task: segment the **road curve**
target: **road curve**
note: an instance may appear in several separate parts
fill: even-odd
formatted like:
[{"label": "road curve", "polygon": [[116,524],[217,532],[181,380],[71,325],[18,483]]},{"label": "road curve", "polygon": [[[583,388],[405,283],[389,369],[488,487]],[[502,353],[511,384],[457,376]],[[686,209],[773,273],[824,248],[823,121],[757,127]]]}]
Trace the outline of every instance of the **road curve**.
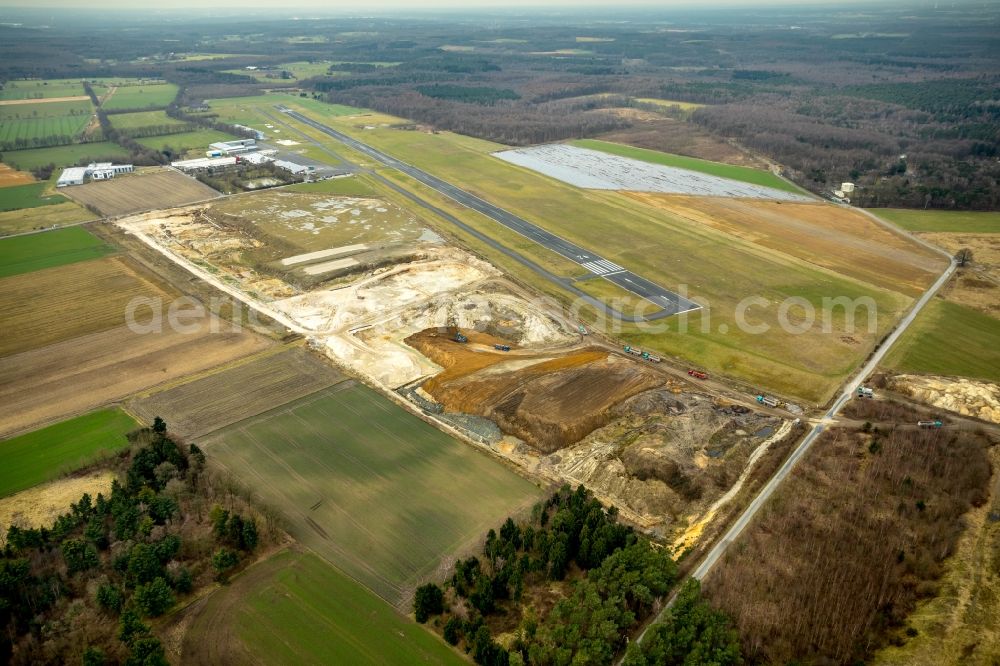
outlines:
[{"label": "road curve", "polygon": [[[382,164],[392,167],[460,204],[482,214],[507,228],[579,265],[594,275],[604,279],[660,307],[661,311],[630,319],[634,321],[649,321],[699,309],[700,305],[660,286],[591,251],[587,250],[528,221],[426,172],[284,106],[276,105],[277,110],[337,140]],[[561,286],[566,287],[566,281],[555,278]],[[446,216],[449,221],[456,221],[452,216]],[[490,245],[499,247],[494,240]],[[616,311],[610,310],[609,314],[615,315]]]}]

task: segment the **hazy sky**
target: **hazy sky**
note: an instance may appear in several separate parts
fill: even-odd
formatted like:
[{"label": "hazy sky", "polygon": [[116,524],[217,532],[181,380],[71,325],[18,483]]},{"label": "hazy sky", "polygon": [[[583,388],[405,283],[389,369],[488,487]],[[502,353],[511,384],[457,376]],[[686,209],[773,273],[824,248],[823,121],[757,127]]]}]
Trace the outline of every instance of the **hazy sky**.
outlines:
[{"label": "hazy sky", "polygon": [[312,10],[317,13],[362,12],[366,10],[448,8],[474,10],[478,8],[517,7],[567,7],[601,9],[610,9],[626,7],[713,7],[763,5],[808,5],[858,4],[866,0],[850,0],[835,3],[830,0],[626,0],[619,2],[604,0],[364,0],[284,0],[199,0],[158,0],[154,3],[142,3],[135,0],[0,0],[0,7],[29,7],[33,8],[68,7],[83,9],[106,9],[167,10],[183,8],[197,8],[202,10],[251,8],[284,11],[295,9]]}]

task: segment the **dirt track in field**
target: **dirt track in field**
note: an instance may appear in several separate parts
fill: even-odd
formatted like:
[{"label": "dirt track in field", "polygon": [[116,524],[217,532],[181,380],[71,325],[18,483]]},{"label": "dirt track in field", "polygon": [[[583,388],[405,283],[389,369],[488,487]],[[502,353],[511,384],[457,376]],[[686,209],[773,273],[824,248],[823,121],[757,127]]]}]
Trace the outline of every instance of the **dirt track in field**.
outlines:
[{"label": "dirt track in field", "polygon": [[86,95],[80,96],[73,96],[46,98],[7,100],[0,100],[0,106],[5,106],[33,104],[59,102],[80,101],[88,101],[91,99]]}]

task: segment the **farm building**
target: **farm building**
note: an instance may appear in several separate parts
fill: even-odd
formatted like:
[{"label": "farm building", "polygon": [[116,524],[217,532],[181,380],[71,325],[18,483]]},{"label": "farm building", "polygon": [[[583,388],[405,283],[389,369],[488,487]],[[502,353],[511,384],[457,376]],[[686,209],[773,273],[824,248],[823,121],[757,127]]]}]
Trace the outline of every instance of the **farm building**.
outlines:
[{"label": "farm building", "polygon": [[120,174],[134,172],[134,167],[130,164],[123,164],[117,165],[106,161],[106,163],[92,163],[85,167],[72,167],[64,169],[57,182],[57,187],[62,187],[74,185],[82,185],[88,176],[93,180],[108,180]]},{"label": "farm building", "polygon": [[74,185],[83,185],[87,171],[86,167],[72,167],[64,169],[57,182],[57,187],[62,187]]},{"label": "farm building", "polygon": [[218,151],[225,155],[231,155],[253,151],[257,150],[256,139],[238,139],[238,140],[216,142],[209,145],[211,151]]}]

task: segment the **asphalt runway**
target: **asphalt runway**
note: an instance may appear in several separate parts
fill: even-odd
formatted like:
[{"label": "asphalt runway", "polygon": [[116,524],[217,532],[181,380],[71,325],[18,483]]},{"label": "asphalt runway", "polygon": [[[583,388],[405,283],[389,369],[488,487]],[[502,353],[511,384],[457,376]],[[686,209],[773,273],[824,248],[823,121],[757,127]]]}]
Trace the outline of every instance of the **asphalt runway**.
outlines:
[{"label": "asphalt runway", "polygon": [[653,320],[699,309],[700,305],[635,274],[621,266],[543,229],[503,209],[451,184],[382,152],[349,136],[282,106],[276,106],[278,110],[301,122],[322,132],[380,163],[394,168],[457,202],[490,218],[517,233],[555,252],[565,258],[576,263],[594,275],[602,278],[662,308],[659,312],[641,316],[645,320]]}]

